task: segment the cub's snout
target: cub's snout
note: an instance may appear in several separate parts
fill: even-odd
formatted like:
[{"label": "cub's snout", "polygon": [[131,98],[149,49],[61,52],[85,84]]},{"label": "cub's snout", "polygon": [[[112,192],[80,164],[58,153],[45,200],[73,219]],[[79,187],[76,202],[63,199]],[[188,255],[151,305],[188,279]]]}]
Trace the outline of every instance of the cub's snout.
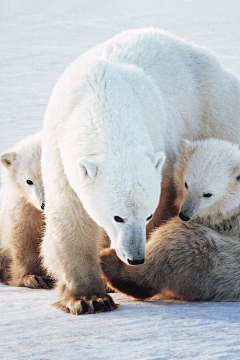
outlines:
[{"label": "cub's snout", "polygon": [[182,212],[181,213],[180,211],[179,216],[181,219],[181,220],[185,221],[189,221],[190,219],[190,217],[186,215]]}]

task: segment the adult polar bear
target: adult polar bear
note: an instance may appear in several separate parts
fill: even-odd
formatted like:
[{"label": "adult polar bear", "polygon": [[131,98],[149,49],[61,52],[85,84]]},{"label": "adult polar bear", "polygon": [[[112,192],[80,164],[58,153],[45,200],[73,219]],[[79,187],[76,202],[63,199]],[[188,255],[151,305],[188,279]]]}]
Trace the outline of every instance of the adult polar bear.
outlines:
[{"label": "adult polar bear", "polygon": [[58,282],[58,299],[56,305],[65,311],[77,314],[115,309],[115,305],[110,297],[106,294],[99,270],[97,235],[99,226],[105,229],[120,259],[129,264],[138,264],[144,262],[147,223],[156,209],[160,193],[161,171],[166,153],[166,162],[162,174],[163,179],[161,200],[154,225],[164,216],[169,195],[173,165],[180,140],[184,138],[192,140],[210,137],[217,137],[239,143],[240,125],[240,88],[238,80],[230,73],[224,70],[210,53],[201,48],[154,28],[126,31],[99,45],[72,63],[59,79],[52,93],[46,113],[44,125],[42,168],[46,200],[46,231],[43,242],[42,251],[45,266]]}]

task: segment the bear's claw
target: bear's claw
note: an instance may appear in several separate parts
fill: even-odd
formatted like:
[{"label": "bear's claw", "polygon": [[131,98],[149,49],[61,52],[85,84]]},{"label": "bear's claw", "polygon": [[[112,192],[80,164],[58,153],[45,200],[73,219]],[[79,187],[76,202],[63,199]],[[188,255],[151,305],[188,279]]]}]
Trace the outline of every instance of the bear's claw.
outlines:
[{"label": "bear's claw", "polygon": [[117,306],[113,300],[108,294],[103,294],[105,295],[99,296],[94,295],[90,296],[72,297],[72,298],[65,301],[64,300],[54,303],[56,304],[53,305],[58,307],[65,312],[77,315],[84,314],[90,314],[100,312],[110,311],[113,310],[117,308]]},{"label": "bear's claw", "polygon": [[54,282],[51,278],[47,276],[30,275],[26,275],[22,278],[20,286],[36,289],[49,289],[53,288],[54,284]]}]

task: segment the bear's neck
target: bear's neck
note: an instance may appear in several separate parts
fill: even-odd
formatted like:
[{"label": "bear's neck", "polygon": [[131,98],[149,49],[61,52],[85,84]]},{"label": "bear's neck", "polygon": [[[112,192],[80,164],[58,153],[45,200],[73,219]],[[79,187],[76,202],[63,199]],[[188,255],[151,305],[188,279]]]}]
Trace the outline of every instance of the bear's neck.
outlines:
[{"label": "bear's neck", "polygon": [[234,236],[239,236],[240,234],[240,206],[239,206],[227,214],[223,215],[224,214],[217,214],[216,216],[212,217],[213,216],[200,217],[196,219],[197,222],[202,224],[212,229],[225,235]]}]

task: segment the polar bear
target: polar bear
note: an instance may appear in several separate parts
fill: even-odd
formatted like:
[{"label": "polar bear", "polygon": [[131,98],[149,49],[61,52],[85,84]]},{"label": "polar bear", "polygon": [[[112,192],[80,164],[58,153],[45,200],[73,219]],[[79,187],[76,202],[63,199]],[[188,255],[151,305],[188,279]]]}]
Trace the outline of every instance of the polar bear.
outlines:
[{"label": "polar bear", "polygon": [[[58,296],[56,305],[68,312],[76,314],[114,309],[113,301],[106,294],[100,274],[97,234],[100,227],[105,230],[120,259],[127,264],[140,264],[145,260],[146,226],[150,220],[148,231],[170,215],[174,196],[172,181],[173,168],[180,139],[192,140],[216,136],[223,139],[238,142],[240,130],[240,88],[238,79],[228,71],[224,70],[212,54],[203,49],[155,28],[126,31],[95,47],[72,63],[61,76],[53,89],[45,115],[43,130],[42,170],[46,199],[45,211],[47,224],[42,246],[42,254],[45,267],[58,281]],[[159,206],[160,188],[161,184],[162,194]]]},{"label": "polar bear", "polygon": [[240,301],[240,260],[239,256],[240,248],[239,236],[240,230],[240,151],[238,146],[222,140],[208,139],[203,141],[185,142],[182,147],[180,160],[176,163],[175,180],[178,191],[177,199],[180,206],[179,217],[174,217],[151,234],[146,251],[146,259],[145,263],[136,267],[127,266],[120,261],[112,249],[103,250],[101,256],[102,270],[111,286],[124,293],[139,299],[145,299],[158,294],[159,298],[172,297],[182,300],[195,301],[203,300],[220,301]]},{"label": "polar bear", "polygon": [[2,169],[2,186],[0,192],[0,262],[1,268],[0,272],[1,276],[0,281],[13,286],[24,286],[32,288],[48,288],[52,286],[52,280],[46,276],[45,269],[40,265],[39,248],[41,239],[43,234],[44,222],[44,217],[43,213],[44,205],[44,201],[43,186],[41,174],[41,133],[37,133],[24,139],[10,149],[4,152],[0,156],[0,162]]}]

